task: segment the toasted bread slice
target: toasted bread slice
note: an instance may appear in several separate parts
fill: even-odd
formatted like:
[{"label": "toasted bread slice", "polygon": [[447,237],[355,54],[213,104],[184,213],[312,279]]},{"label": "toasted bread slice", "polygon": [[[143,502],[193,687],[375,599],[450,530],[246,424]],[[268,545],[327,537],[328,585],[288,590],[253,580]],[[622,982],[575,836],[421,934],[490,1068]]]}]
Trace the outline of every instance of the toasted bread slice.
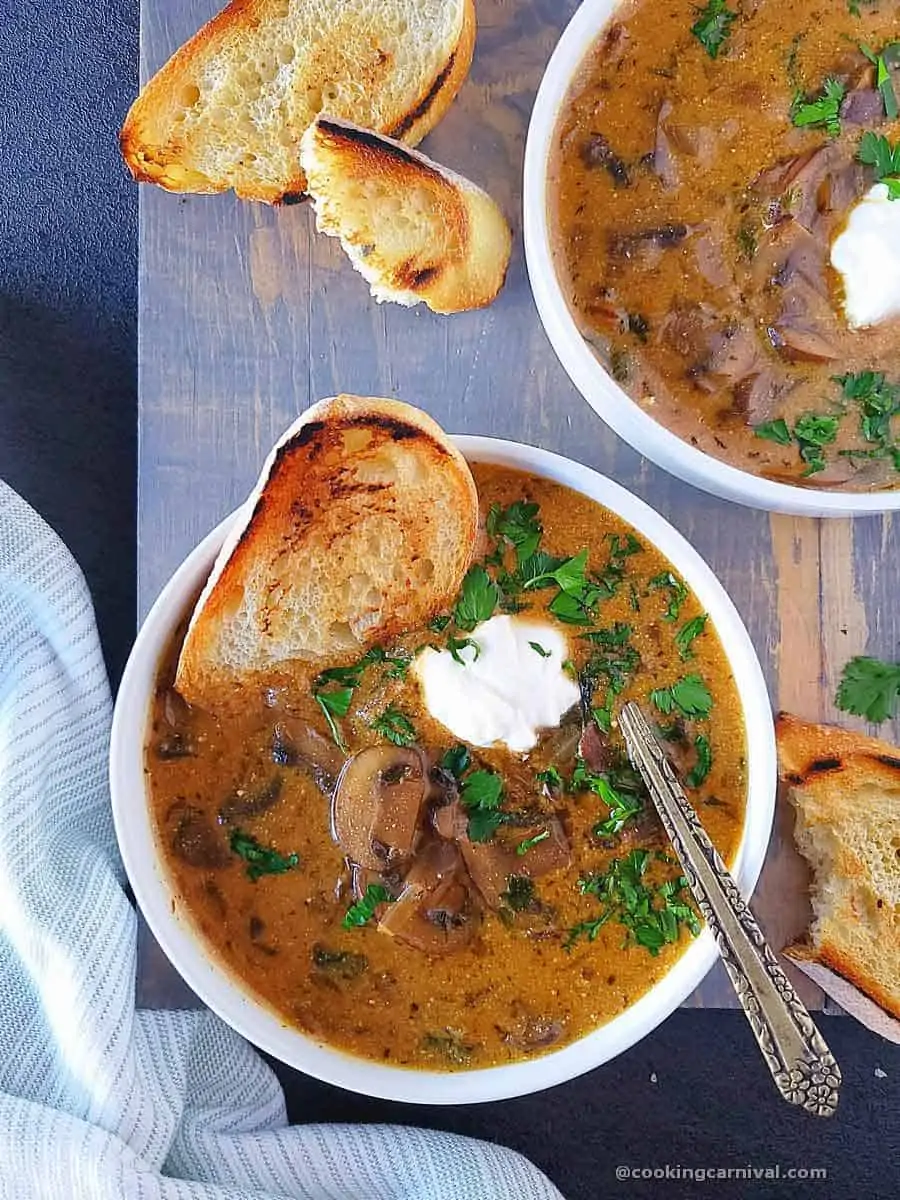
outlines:
[{"label": "toasted bread slice", "polygon": [[900,1017],[900,750],[884,742],[832,727],[807,723],[783,713],[776,724],[781,773],[796,811],[795,838],[799,849],[814,869],[812,900],[815,919],[810,931],[813,952],[819,961],[854,984],[895,1017]]},{"label": "toasted bread slice", "polygon": [[306,130],[301,142],[301,163],[316,210],[318,230],[340,239],[355,268],[366,278],[376,299],[411,306],[423,301],[437,313],[450,313],[490,305],[504,283],[510,256],[512,233],[496,202],[474,184],[396,141],[323,114]]},{"label": "toasted bread slice", "polygon": [[474,0],[234,0],[180,49],[145,86],[128,115],[120,135],[121,151],[134,177],[176,192],[219,192],[233,188],[241,198],[272,202],[301,198],[306,187],[297,156],[301,135],[322,108],[415,144],[442,118],[469,71],[475,40]]},{"label": "toasted bread slice", "polygon": [[222,682],[244,682],[293,661],[341,660],[375,642],[420,625],[454,600],[472,559],[478,524],[478,501],[474,482],[466,461],[436,423],[423,412],[394,400],[340,396],[313,405],[288,429],[268,457],[254,492],[238,513],[193,614],[178,663],[176,687],[190,702],[201,704]]}]

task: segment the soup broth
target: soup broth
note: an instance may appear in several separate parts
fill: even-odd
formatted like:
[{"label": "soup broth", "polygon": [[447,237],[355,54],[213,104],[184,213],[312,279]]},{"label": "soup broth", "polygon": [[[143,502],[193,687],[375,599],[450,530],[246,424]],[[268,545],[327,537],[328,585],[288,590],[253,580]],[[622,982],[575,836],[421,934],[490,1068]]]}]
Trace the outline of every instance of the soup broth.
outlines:
[{"label": "soup broth", "polygon": [[[414,1068],[449,1070],[505,1063],[558,1048],[613,1018],[650,988],[683,952],[698,924],[680,872],[643,788],[626,766],[614,715],[625,700],[635,698],[655,717],[713,842],[728,861],[739,843],[746,797],[745,738],[740,700],[716,631],[664,557],[617,517],[581,495],[532,475],[475,464],[483,521],[476,567],[491,580],[497,607],[546,621],[565,636],[582,700],[526,754],[462,745],[428,713],[409,663],[428,644],[442,649],[479,633],[459,627],[459,608],[366,657],[321,675],[321,664],[223,691],[208,713],[186,705],[172,687],[183,627],[161,665],[146,749],[149,794],[161,854],[170,873],[178,908],[197,928],[210,951],[289,1026],[364,1058]],[[335,789],[347,786],[349,758],[376,746],[387,756],[379,769],[381,787],[425,786],[412,859],[397,862],[384,851],[383,870],[350,862],[335,827]],[[587,609],[558,621],[550,607],[563,590],[557,585],[521,588],[522,568],[543,551],[573,574],[585,549],[584,574],[598,594],[582,595]],[[457,856],[429,906],[403,916],[412,884],[439,859]],[[500,806],[473,805],[474,774],[500,781]],[[320,699],[349,689],[346,705]],[[633,897],[648,900],[643,918]]]},{"label": "soup broth", "polygon": [[900,316],[860,329],[848,324],[842,278],[831,265],[831,249],[854,208],[884,172],[868,161],[872,138],[900,164],[900,128],[895,101],[900,95],[900,45],[896,3],[834,0],[790,4],[777,0],[725,5],[718,19],[693,0],[632,0],[621,5],[587,57],[561,111],[550,191],[560,277],[583,335],[618,382],[647,413],[694,446],[735,466],[773,480],[810,487],[874,490],[900,486]]}]

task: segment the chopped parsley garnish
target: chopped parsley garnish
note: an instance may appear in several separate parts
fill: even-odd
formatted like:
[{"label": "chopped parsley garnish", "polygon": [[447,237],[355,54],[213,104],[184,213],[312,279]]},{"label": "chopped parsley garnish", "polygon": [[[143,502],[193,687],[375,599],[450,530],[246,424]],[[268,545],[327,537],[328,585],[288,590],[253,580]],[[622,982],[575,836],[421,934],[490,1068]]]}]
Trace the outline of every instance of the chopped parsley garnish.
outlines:
[{"label": "chopped parsley garnish", "polygon": [[553,764],[537,773],[535,777],[538,782],[545,784],[548,788],[559,791],[563,791],[565,786],[563,778],[560,772]]},{"label": "chopped parsley garnish", "polygon": [[438,634],[443,633],[452,620],[451,616],[447,614],[443,614],[434,617],[428,623],[428,628],[432,631]]},{"label": "chopped parsley garnish", "polygon": [[529,850],[550,837],[550,830],[544,829],[539,833],[520,842],[515,849],[518,856],[524,856]]},{"label": "chopped parsley garnish", "polygon": [[842,388],[844,400],[856,402],[860,409],[860,433],[864,440],[875,445],[884,453],[890,453],[893,448],[891,425],[892,419],[900,414],[900,385],[887,384],[884,373],[867,370],[858,373],[832,377]]},{"label": "chopped parsley garnish", "polygon": [[479,644],[471,638],[457,638],[451,635],[448,639],[447,647],[453,659],[462,666],[468,665],[466,660],[462,657],[461,653],[462,649],[471,648],[475,650],[474,656],[469,662],[473,662],[477,660],[481,651]]},{"label": "chopped parsley garnish", "polygon": [[[389,678],[403,678],[411,661],[411,657],[405,650],[391,656],[380,645],[371,647],[356,663],[326,669],[317,675],[314,682],[314,699],[324,714],[335,743],[346,753],[347,748],[334,717],[343,718],[349,711],[353,690],[360,686],[364,671],[373,664],[382,664],[387,667],[386,674]],[[336,683],[338,687],[328,687]]]},{"label": "chopped parsley garnish", "polygon": [[547,658],[551,657],[551,652],[547,650],[539,643],[535,641],[529,641],[530,648],[543,658]]},{"label": "chopped parsley garnish", "polygon": [[527,589],[543,586],[550,582],[556,583],[560,591],[547,608],[563,623],[586,625],[591,623],[594,609],[601,598],[601,591],[587,576],[587,560],[588,552],[585,548],[578,554],[526,582],[523,586]]},{"label": "chopped parsley garnish", "polygon": [[780,419],[754,426],[755,436],[787,446],[796,441],[801,459],[808,465],[803,475],[808,476],[825,469],[826,463],[824,448],[836,441],[840,420],[839,416],[808,413],[801,417],[790,431],[785,421]]},{"label": "chopped parsley garnish", "polygon": [[534,883],[527,875],[512,874],[507,877],[507,890],[501,894],[501,899],[505,902],[506,906],[514,912],[524,911],[532,904],[534,897]]},{"label": "chopped parsley garnish", "polygon": [[440,766],[451,774],[458,780],[471,765],[471,753],[466,745],[459,743],[445,752],[440,760]]},{"label": "chopped parsley garnish", "polygon": [[841,130],[840,117],[840,107],[846,92],[845,85],[832,76],[825,79],[821,95],[805,102],[800,96],[796,98],[791,110],[791,120],[796,127],[824,128],[832,138],[839,135]]},{"label": "chopped parsley garnish", "polygon": [[582,894],[596,896],[602,906],[598,916],[581,922],[570,929],[563,948],[570,949],[580,937],[596,940],[602,926],[612,919],[624,926],[632,942],[645,948],[652,956],[656,956],[665,944],[677,942],[682,925],[695,936],[700,932],[700,922],[693,908],[687,902],[684,894],[688,886],[686,878],[678,876],[655,887],[646,883],[644,877],[651,860],[650,850],[636,848],[623,858],[613,859],[606,871],[581,879],[579,886]]},{"label": "chopped parsley garnish", "polygon": [[405,653],[390,655],[379,645],[371,647],[355,664],[330,668],[323,671],[316,677],[314,685],[317,690],[329,683],[336,683],[353,689],[359,686],[365,669],[374,664],[386,664],[389,668],[388,673],[392,678],[394,670],[405,673],[410,661],[410,656]]},{"label": "chopped parsley garnish", "polygon": [[649,591],[664,589],[670,593],[666,610],[663,619],[670,622],[677,621],[682,607],[689,594],[688,587],[670,571],[665,571],[651,578],[648,583]]},{"label": "chopped parsley garnish", "polygon": [[709,740],[704,734],[698,734],[694,741],[694,745],[697,757],[696,762],[686,776],[686,781],[689,787],[696,788],[700,787],[707,777],[711,769],[713,759],[711,745]]},{"label": "chopped parsley garnish", "polygon": [[633,626],[620,622],[615,622],[612,626],[581,635],[583,639],[607,648],[625,646],[633,633]]},{"label": "chopped parsley garnish", "polygon": [[893,200],[900,200],[900,142],[892,147],[885,136],[876,134],[868,129],[862,136],[857,157],[862,163],[874,167],[877,180],[887,186],[889,198]]},{"label": "chopped parsley garnish", "polygon": [[635,648],[627,644],[633,631],[631,626],[617,621],[610,628],[596,630],[580,636],[593,644],[594,650],[579,674],[579,682],[583,697],[592,697],[600,680],[606,682],[606,693],[604,703],[593,710],[593,717],[603,733],[610,730],[612,718],[612,707],[617,696],[625,689],[631,676],[640,665],[640,656]]},{"label": "chopped parsley garnish", "polygon": [[454,619],[460,629],[470,631],[478,624],[489,619],[493,614],[498,604],[499,596],[497,587],[483,566],[476,564],[469,569],[463,582],[461,593],[454,610]]},{"label": "chopped parsley garnish", "polygon": [[502,815],[499,810],[503,794],[503,782],[501,776],[489,770],[482,769],[472,772],[461,783],[460,800],[468,811],[468,834],[471,841],[476,842],[488,841],[501,823]]},{"label": "chopped parsley garnish", "polygon": [[609,810],[607,817],[595,824],[592,831],[596,837],[607,837],[617,835],[628,821],[642,811],[644,805],[642,797],[643,785],[639,777],[629,768],[602,773],[592,772],[582,760],[578,758],[571,780],[571,791],[590,791],[597,795]]},{"label": "chopped parsley garnish", "polygon": [[900,43],[892,43],[886,47],[878,54],[864,43],[860,43],[859,47],[864,56],[876,67],[876,75],[875,86],[881,95],[886,119],[890,121],[895,120],[900,112],[894,90],[890,71],[886,59],[887,54],[894,56],[896,51],[900,48]]},{"label": "chopped parsley garnish", "polygon": [[685,622],[675,634],[674,640],[682,660],[687,660],[693,657],[692,645],[696,638],[703,633],[708,620],[708,614],[704,613]]},{"label": "chopped parsley garnish", "polygon": [[417,734],[411,720],[394,705],[390,705],[380,716],[373,721],[371,726],[374,731],[394,744],[400,746],[408,746],[415,742]]},{"label": "chopped parsley garnish", "polygon": [[697,8],[698,18],[691,28],[691,33],[701,44],[711,59],[716,59],[729,36],[731,26],[738,14],[727,8],[725,0],[709,0],[704,8]]},{"label": "chopped parsley garnish", "polygon": [[376,908],[381,904],[392,902],[392,898],[385,887],[381,884],[368,884],[362,898],[349,907],[342,921],[343,928],[350,929],[366,925],[375,915]]},{"label": "chopped parsley garnish", "polygon": [[519,566],[536,553],[543,531],[540,522],[536,519],[539,511],[539,504],[518,500],[502,511],[496,503],[492,505],[487,518],[486,526],[488,534],[493,538],[503,538],[515,548]]},{"label": "chopped parsley garnish", "polygon": [[825,416],[811,413],[803,416],[796,422],[793,432],[795,438],[798,443],[801,459],[809,465],[802,475],[808,476],[825,469],[826,463],[823,451],[824,447],[835,442],[838,432],[839,418],[834,416]]},{"label": "chopped parsley garnish", "polygon": [[270,874],[282,874],[299,866],[300,859],[297,853],[291,853],[285,856],[273,848],[264,846],[254,837],[237,828],[232,831],[229,839],[231,850],[247,863],[246,873],[251,881],[256,882],[260,877]]},{"label": "chopped parsley garnish", "polygon": [[753,427],[755,436],[759,438],[772,441],[785,446],[791,445],[792,441],[791,433],[784,419],[779,418],[772,421],[762,423]]},{"label": "chopped parsley garnish", "polygon": [[677,709],[686,717],[694,717],[705,718],[709,716],[712,706],[712,697],[706,685],[699,675],[691,674],[685,676],[670,687],[655,689],[650,693],[650,701],[665,715],[669,715]]},{"label": "chopped parsley garnish", "polygon": [[314,698],[324,715],[334,740],[340,749],[346,753],[347,749],[339,728],[336,723],[335,717],[345,717],[348,713],[353,691],[351,686],[314,692]]},{"label": "chopped parsley garnish", "polygon": [[897,701],[900,696],[900,663],[889,663],[869,656],[856,656],[845,665],[836,698],[837,707],[847,712],[864,717],[872,723],[881,723],[893,717],[897,710]]}]

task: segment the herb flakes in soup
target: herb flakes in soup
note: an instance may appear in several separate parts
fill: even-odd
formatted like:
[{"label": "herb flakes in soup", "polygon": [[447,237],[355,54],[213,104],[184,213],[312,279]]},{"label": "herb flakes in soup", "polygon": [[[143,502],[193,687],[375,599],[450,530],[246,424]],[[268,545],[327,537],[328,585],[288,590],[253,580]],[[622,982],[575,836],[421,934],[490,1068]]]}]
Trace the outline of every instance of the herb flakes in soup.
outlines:
[{"label": "herb flakes in soup", "polygon": [[[699,931],[699,921],[643,782],[628,764],[617,718],[623,702],[636,699],[656,723],[717,847],[731,861],[740,838],[747,788],[742,708],[721,642],[700,602],[659,551],[606,509],[550,481],[498,467],[475,464],[482,523],[475,559],[450,610],[352,658],[282,670],[239,686],[223,682],[208,711],[190,707],[172,691],[183,627],[160,669],[146,751],[150,801],[159,844],[180,907],[213,954],[288,1025],[366,1059],[434,1071],[472,1069],[541,1055],[583,1036],[620,1013],[663,976]],[[478,746],[438,721],[428,708],[416,664],[426,652],[444,655],[450,672],[490,671],[496,647],[480,630],[495,621],[526,624],[512,666],[562,679],[571,706],[537,730],[529,751],[511,751],[503,741]],[[882,417],[890,384],[874,376],[833,385],[860,421],[865,407],[873,437],[890,439]]]},{"label": "herb flakes in soup", "polygon": [[[900,408],[890,396],[900,383],[900,204],[900,52],[896,5],[825,0],[813,7],[774,0],[731,6],[723,0],[625,0],[587,55],[562,108],[550,170],[551,221],[560,280],[581,333],[613,377],[643,410],[695,448],[760,477],[805,488],[874,491],[900,487]],[[843,381],[872,376],[884,381],[874,418]]]}]

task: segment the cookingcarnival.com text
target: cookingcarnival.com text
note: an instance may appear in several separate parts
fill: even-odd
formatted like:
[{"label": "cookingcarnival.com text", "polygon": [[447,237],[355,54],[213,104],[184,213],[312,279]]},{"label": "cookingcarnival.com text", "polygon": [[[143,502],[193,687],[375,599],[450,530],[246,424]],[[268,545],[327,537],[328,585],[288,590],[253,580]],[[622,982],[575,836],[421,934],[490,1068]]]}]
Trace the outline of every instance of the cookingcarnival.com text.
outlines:
[{"label": "cookingcarnival.com text", "polygon": [[747,1165],[735,1167],[721,1167],[706,1165],[690,1166],[679,1164],[666,1164],[655,1166],[618,1165],[614,1170],[617,1181],[640,1180],[668,1181],[689,1180],[700,1183],[733,1180],[770,1180],[817,1181],[827,1180],[827,1168],[807,1167],[788,1167],[777,1163],[766,1165]]}]

